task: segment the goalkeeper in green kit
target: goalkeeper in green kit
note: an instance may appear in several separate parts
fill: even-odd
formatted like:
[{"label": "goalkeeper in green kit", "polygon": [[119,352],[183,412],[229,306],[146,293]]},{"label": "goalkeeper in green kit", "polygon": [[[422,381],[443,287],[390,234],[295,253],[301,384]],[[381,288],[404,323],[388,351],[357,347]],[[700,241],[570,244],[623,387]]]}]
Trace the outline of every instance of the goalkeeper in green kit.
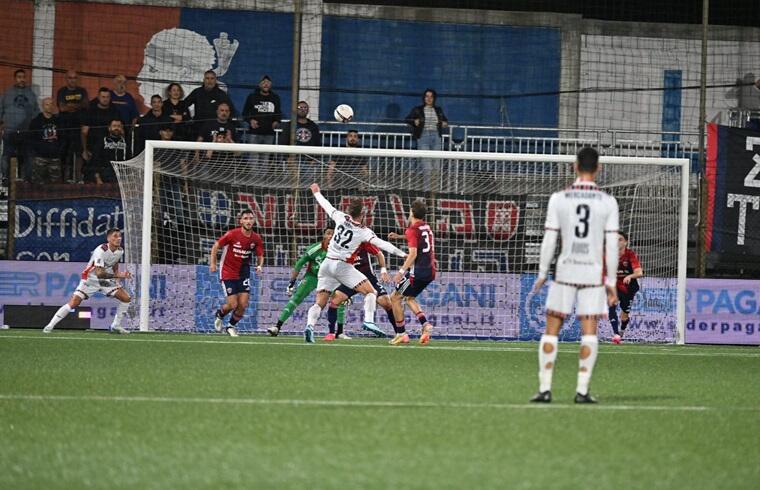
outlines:
[{"label": "goalkeeper in green kit", "polygon": [[[287,289],[287,293],[291,298],[279,316],[277,324],[266,329],[271,336],[277,336],[282,326],[309,294],[316,289],[318,277],[319,268],[326,255],[328,245],[333,236],[334,228],[328,228],[324,230],[323,240],[308,247],[304,255],[299,258],[291,272],[290,282]],[[337,332],[330,332],[340,339],[350,339],[343,332],[345,317],[345,306],[341,305],[338,311]],[[306,271],[299,285],[295,288],[296,281],[300,271],[307,264]]]}]

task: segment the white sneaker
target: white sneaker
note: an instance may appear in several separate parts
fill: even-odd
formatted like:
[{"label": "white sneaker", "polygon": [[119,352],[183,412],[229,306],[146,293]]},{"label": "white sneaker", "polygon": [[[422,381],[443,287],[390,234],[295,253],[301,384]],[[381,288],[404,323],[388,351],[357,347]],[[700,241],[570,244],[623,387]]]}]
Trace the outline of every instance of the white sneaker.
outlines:
[{"label": "white sneaker", "polygon": [[129,331],[120,326],[111,326],[110,330],[112,333],[125,334],[129,334]]},{"label": "white sneaker", "polygon": [[225,330],[227,334],[231,337],[238,337],[239,335],[236,328],[232,326],[228,326]]},{"label": "white sneaker", "polygon": [[54,328],[54,326],[48,325],[44,327],[42,331],[43,331],[43,333],[47,334],[52,332]]},{"label": "white sneaker", "polygon": [[223,328],[223,319],[219,318],[220,317],[215,317],[214,326],[214,328],[217,333],[221,333]]},{"label": "white sneaker", "polygon": [[342,333],[337,336],[337,339],[346,340],[350,340],[351,338],[347,335],[344,333]]}]

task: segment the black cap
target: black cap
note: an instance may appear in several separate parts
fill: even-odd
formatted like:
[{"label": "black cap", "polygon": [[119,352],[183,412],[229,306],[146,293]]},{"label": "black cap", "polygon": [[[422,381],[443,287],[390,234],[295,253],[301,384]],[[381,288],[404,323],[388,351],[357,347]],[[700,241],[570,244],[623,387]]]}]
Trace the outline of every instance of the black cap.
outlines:
[{"label": "black cap", "polygon": [[226,134],[227,132],[227,128],[223,127],[219,127],[216,132],[216,134]]},{"label": "black cap", "polygon": [[265,74],[265,76],[264,74],[260,81],[269,80],[271,83],[271,79],[269,75]]}]

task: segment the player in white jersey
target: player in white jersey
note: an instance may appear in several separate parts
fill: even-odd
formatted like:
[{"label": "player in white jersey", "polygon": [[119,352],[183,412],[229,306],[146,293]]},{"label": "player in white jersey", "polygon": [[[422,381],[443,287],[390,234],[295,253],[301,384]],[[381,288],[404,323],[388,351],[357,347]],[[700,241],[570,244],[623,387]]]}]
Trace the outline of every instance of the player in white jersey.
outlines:
[{"label": "player in white jersey", "polygon": [[557,354],[558,334],[564,320],[576,305],[576,314],[581,321],[581,342],[575,403],[596,403],[588,388],[598,349],[597,326],[599,318],[606,317],[609,306],[617,302],[615,285],[617,264],[618,205],[613,197],[598,189],[595,180],[599,167],[599,155],[594,149],[587,147],[579,151],[574,168],[578,177],[574,184],[565,190],[554,193],[549,200],[544,237],[541,249],[539,273],[533,292],[538,292],[545,282],[555,250],[558,234],[561,238],[561,251],[557,260],[555,277],[549,289],[546,305],[547,325],[539,345],[539,392],[532,398],[532,402],[551,402],[551,382]]},{"label": "player in white jersey", "polygon": [[340,285],[344,285],[364,295],[364,329],[372,331],[379,330],[374,322],[377,294],[367,277],[354,267],[353,262],[362,243],[367,242],[383,250],[401,257],[406,257],[405,253],[390,243],[377,237],[372,231],[360,223],[363,210],[363,203],[361,199],[352,199],[347,214],[335,209],[327,199],[322,195],[318,184],[314,183],[310,187],[317,201],[336,225],[333,237],[329,244],[326,257],[319,269],[316,302],[308,311],[307,325],[303,335],[308,343],[314,343],[314,334],[313,329],[327,303],[330,294]]},{"label": "player in white jersey", "polygon": [[108,229],[106,234],[107,243],[98,246],[92,253],[90,261],[82,273],[82,279],[68,302],[59,309],[43,330],[44,333],[50,333],[58,323],[77,308],[83,300],[87,299],[97,292],[100,292],[107,296],[116,298],[118,302],[116,313],[111,325],[110,330],[117,333],[125,334],[130,333],[121,326],[121,318],[127,310],[131,299],[128,293],[122,287],[116,279],[128,279],[132,277],[130,271],[119,272],[119,264],[124,252],[121,246],[122,237],[121,232],[118,228]]}]

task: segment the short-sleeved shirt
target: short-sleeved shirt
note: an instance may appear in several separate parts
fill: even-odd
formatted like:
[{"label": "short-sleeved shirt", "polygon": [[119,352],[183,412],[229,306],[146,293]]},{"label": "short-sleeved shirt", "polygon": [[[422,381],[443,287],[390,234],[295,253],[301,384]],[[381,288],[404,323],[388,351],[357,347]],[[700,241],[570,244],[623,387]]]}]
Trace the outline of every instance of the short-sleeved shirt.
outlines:
[{"label": "short-sleeved shirt", "polygon": [[573,185],[552,195],[549,201],[545,226],[547,230],[554,230],[559,232],[561,239],[561,251],[557,261],[555,281],[566,284],[590,286],[601,286],[605,282],[603,276],[605,249],[605,235],[618,232],[618,206],[615,198],[598,189],[595,183],[577,180]]},{"label": "short-sleeved shirt", "polygon": [[410,270],[410,275],[416,279],[427,281],[431,281],[435,279],[436,274],[434,244],[434,238],[433,233],[429,225],[423,221],[418,221],[409,226],[405,232],[405,236],[409,247],[417,249],[417,254],[414,262]]},{"label": "short-sleeved shirt", "polygon": [[236,228],[229,231],[218,240],[219,245],[224,247],[222,254],[220,266],[220,280],[227,280],[246,279],[250,277],[250,270],[252,255],[259,257],[263,256],[264,251],[263,242],[259,234],[252,231],[248,237],[243,233],[242,228]]},{"label": "short-sleeved shirt", "polygon": [[616,286],[618,291],[624,293],[628,293],[630,288],[631,291],[640,289],[639,287],[637,279],[632,279],[628,285],[624,284],[623,279],[634,272],[634,270],[641,267],[639,259],[634,251],[628,248],[627,247],[619,258],[617,273],[617,282]]},{"label": "short-sleeved shirt", "polygon": [[120,247],[115,250],[111,250],[107,242],[103,244],[99,245],[92,253],[86,268],[83,271],[81,276],[83,280],[99,280],[95,274],[95,268],[97,267],[110,268],[119,263],[125,251]]},{"label": "short-sleeved shirt", "polygon": [[62,86],[57,93],[57,102],[60,107],[72,104],[76,106],[77,110],[81,109],[84,106],[88,96],[86,90],[81,87],[75,87],[74,89],[70,89],[66,86]]}]

